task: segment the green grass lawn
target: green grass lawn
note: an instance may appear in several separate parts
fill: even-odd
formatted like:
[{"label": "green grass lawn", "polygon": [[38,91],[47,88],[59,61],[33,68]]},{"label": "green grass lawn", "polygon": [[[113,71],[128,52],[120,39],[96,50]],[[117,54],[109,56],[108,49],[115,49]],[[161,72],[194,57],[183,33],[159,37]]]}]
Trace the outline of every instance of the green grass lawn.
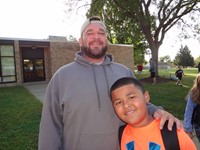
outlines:
[{"label": "green grass lawn", "polygon": [[[39,124],[41,115],[42,106],[41,102],[32,95],[28,90],[21,86],[15,87],[1,87],[0,90],[0,150],[36,150],[38,141]],[[182,81],[183,87],[177,86],[175,81],[165,83],[161,83],[154,86],[148,82],[144,84],[145,88],[150,92],[151,98],[151,102],[156,105],[162,106],[163,108],[171,113],[180,119],[183,119],[183,115],[185,107],[186,102],[185,97],[193,84],[194,79],[197,74],[197,69],[184,69],[185,75]],[[175,69],[168,70],[160,70],[160,76],[168,78],[170,74],[174,76]],[[149,71],[144,69],[143,73],[143,77],[149,77]],[[136,75],[137,77],[137,73],[135,70]]]},{"label": "green grass lawn", "polygon": [[36,150],[37,148],[37,144],[39,128],[39,124],[41,115],[42,106],[41,102],[34,97],[28,90],[21,86],[17,86],[19,87],[8,87],[0,88],[0,150]]},{"label": "green grass lawn", "polygon": [[[145,83],[144,85],[147,91],[148,90],[152,99],[150,101],[154,104],[158,106],[161,106],[166,110],[171,113],[175,116],[179,118],[179,119],[183,119],[183,116],[186,103],[186,97],[193,84],[193,82],[197,74],[197,69],[195,68],[186,68],[188,69],[183,69],[185,74],[182,79],[182,83],[183,87],[178,86],[176,85],[176,81],[172,81],[165,83],[160,83],[155,85],[155,86],[149,83]],[[162,77],[169,78],[171,73],[172,76],[174,76],[176,69],[170,69],[168,70],[161,70],[159,71],[159,75]],[[149,77],[149,72],[148,70],[144,70],[143,75],[144,78]],[[138,77],[137,72],[138,71],[135,71],[136,77]]]}]

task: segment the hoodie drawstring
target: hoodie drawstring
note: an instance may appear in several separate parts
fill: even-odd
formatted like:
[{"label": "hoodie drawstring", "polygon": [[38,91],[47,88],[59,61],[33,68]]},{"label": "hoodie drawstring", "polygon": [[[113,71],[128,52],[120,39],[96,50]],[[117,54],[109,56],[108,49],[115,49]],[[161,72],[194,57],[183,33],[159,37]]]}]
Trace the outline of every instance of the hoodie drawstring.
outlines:
[{"label": "hoodie drawstring", "polygon": [[[98,108],[100,112],[101,105],[99,91],[97,87],[97,81],[95,71],[93,65],[92,68],[94,79],[96,91],[97,96]],[[108,97],[109,95],[109,88],[108,79],[105,68],[103,65],[104,74],[106,79],[106,83],[108,91]]]},{"label": "hoodie drawstring", "polygon": [[92,69],[94,78],[95,86],[97,94],[97,98],[99,111],[100,111],[100,99],[99,92],[97,86],[97,82],[95,73],[94,68],[92,65]]},{"label": "hoodie drawstring", "polygon": [[109,90],[109,84],[107,75],[105,67],[103,66],[104,73],[106,78],[106,82],[108,91],[108,97],[110,94],[110,90],[109,92],[110,88]]}]

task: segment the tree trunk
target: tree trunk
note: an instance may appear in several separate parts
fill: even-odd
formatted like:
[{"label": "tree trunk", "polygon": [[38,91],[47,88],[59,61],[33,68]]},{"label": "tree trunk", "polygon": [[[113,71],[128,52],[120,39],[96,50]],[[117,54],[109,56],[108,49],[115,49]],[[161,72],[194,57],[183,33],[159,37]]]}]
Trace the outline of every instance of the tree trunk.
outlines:
[{"label": "tree trunk", "polygon": [[150,48],[151,50],[152,58],[153,60],[156,64],[156,76],[159,76],[158,65],[158,53],[159,47],[156,45],[155,45]]}]

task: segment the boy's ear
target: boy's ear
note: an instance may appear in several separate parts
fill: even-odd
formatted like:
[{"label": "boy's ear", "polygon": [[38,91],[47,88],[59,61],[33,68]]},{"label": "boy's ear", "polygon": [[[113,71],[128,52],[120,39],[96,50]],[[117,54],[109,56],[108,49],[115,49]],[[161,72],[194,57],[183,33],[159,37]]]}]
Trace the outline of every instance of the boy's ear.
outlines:
[{"label": "boy's ear", "polygon": [[145,91],[144,95],[146,103],[147,102],[151,101],[150,100],[150,96],[148,91]]}]

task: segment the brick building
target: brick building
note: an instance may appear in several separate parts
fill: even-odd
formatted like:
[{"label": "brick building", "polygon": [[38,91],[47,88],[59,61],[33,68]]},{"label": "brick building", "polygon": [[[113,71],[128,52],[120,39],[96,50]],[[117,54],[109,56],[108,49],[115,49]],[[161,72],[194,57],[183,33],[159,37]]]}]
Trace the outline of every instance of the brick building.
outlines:
[{"label": "brick building", "polygon": [[[73,61],[75,53],[80,50],[78,42],[69,42],[62,38],[49,38],[49,40],[42,40],[24,39],[4,38],[0,38],[0,86],[15,85],[19,85],[28,82],[49,81],[57,69],[64,65]],[[134,68],[133,53],[133,47],[130,45],[108,45],[108,52],[114,55],[115,61],[123,64],[127,66],[132,69]]]}]

